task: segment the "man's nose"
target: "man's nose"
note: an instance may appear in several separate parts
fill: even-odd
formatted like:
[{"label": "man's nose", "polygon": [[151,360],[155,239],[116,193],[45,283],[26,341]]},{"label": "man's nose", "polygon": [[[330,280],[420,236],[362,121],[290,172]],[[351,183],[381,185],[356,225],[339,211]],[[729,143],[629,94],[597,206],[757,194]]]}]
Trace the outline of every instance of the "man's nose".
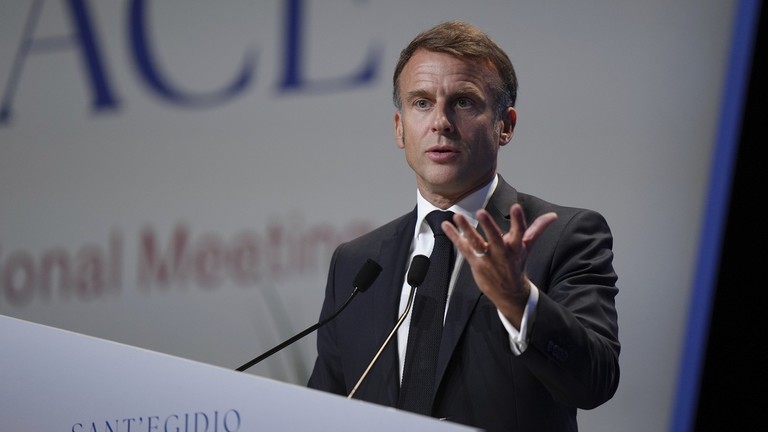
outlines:
[{"label": "man's nose", "polygon": [[450,110],[446,105],[438,104],[435,108],[434,112],[434,116],[432,130],[436,133],[449,133],[454,131],[454,125],[453,116]]}]

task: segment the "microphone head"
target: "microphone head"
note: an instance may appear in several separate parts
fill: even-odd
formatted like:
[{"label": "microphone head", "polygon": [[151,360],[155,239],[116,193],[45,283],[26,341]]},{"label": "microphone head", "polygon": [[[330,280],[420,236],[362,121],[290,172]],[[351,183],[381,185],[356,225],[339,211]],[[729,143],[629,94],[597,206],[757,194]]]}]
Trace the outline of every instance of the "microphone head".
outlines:
[{"label": "microphone head", "polygon": [[421,285],[426,277],[427,271],[430,265],[430,259],[424,255],[418,255],[413,258],[410,266],[407,277],[407,283],[412,287],[417,287]]},{"label": "microphone head", "polygon": [[362,292],[368,289],[373,283],[379,275],[383,268],[376,262],[368,258],[357,274],[353,282],[353,287]]}]

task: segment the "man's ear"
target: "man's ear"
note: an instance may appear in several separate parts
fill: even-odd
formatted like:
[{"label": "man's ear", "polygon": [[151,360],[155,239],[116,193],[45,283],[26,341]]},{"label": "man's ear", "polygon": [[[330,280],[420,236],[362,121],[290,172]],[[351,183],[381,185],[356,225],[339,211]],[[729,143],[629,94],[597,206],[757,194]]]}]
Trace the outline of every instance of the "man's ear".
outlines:
[{"label": "man's ear", "polygon": [[499,140],[501,146],[505,145],[511,141],[516,123],[517,118],[516,111],[513,107],[508,107],[505,112],[500,121],[502,122]]},{"label": "man's ear", "polygon": [[396,144],[398,148],[403,149],[404,147],[403,130],[402,119],[399,111],[396,111],[394,115],[394,133],[395,131]]}]

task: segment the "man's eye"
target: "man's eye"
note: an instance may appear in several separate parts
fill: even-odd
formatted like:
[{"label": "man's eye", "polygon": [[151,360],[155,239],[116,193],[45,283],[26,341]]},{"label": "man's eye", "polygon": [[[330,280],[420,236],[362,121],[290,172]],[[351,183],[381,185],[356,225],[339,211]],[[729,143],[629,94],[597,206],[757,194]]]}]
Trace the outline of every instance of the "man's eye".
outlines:
[{"label": "man's eye", "polygon": [[428,101],[421,99],[422,100],[418,100],[415,102],[415,106],[419,108],[427,108],[429,105]]},{"label": "man's eye", "polygon": [[470,107],[473,105],[472,100],[468,98],[461,98],[457,100],[456,105],[461,108],[465,108]]}]

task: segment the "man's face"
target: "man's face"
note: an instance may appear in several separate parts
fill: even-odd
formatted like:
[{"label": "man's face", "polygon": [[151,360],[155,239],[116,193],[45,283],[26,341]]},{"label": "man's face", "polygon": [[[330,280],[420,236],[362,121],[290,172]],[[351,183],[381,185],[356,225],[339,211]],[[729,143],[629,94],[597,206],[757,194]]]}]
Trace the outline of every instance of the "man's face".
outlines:
[{"label": "man's face", "polygon": [[496,164],[499,147],[506,144],[511,138],[516,118],[515,110],[509,107],[499,119],[495,114],[496,102],[491,85],[492,80],[498,79],[494,68],[489,64],[425,50],[418,50],[403,68],[400,78],[401,111],[394,113],[395,133],[398,147],[404,149],[407,162],[416,174],[418,187],[424,197],[432,203],[445,208],[487,183],[496,172]]}]

